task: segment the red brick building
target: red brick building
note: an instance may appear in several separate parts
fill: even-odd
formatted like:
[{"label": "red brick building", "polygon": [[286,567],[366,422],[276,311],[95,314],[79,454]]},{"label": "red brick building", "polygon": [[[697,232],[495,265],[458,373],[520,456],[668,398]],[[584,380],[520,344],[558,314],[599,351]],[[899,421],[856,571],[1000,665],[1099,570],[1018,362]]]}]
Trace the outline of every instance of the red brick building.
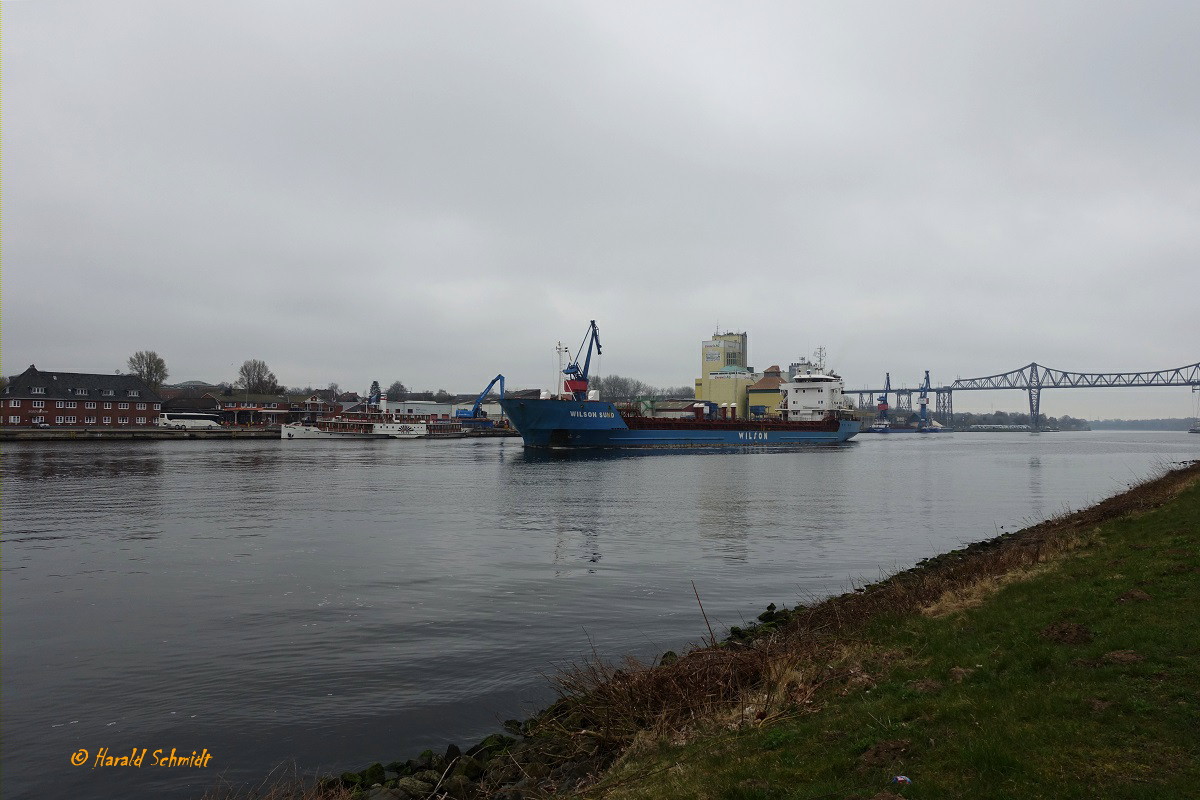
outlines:
[{"label": "red brick building", "polygon": [[161,409],[161,397],[136,375],[79,373],[40,371],[32,364],[25,372],[13,377],[3,391],[0,424],[10,426],[142,427],[155,425]]}]

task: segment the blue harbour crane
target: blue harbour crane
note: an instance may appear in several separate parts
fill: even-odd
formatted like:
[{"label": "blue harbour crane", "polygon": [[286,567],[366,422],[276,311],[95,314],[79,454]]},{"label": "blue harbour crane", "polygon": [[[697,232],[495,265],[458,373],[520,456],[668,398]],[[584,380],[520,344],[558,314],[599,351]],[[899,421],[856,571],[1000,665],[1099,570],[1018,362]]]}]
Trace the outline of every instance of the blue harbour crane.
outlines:
[{"label": "blue harbour crane", "polygon": [[502,374],[498,374],[477,397],[471,409],[459,409],[455,415],[458,420],[463,426],[473,428],[492,428],[494,424],[481,409],[482,404],[493,387],[498,383],[500,398],[504,398],[505,386],[505,379]]},{"label": "blue harbour crane", "polygon": [[930,373],[927,369],[924,373],[924,379],[920,387],[918,399],[919,409],[918,431],[922,433],[936,432],[938,428],[933,422],[928,413],[929,393],[931,389],[930,378]]},{"label": "blue harbour crane", "polygon": [[888,412],[889,408],[888,397],[892,390],[890,383],[890,372],[885,374],[885,386],[877,400],[877,409],[878,413],[877,418],[880,422],[889,422]]},{"label": "blue harbour crane", "polygon": [[[601,347],[598,330],[595,320],[591,320],[587,331],[574,360],[563,370],[563,374],[567,376],[565,383],[565,389],[576,401],[582,401],[587,399],[590,366],[593,345],[597,355],[601,355]],[[579,359],[586,347],[586,355],[583,367],[579,367]]]}]

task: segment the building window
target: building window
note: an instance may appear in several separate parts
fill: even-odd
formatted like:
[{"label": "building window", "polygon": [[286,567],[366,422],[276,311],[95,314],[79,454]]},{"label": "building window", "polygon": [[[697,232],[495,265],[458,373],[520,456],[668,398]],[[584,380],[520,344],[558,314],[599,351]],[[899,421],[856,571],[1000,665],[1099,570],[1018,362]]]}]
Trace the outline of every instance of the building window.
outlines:
[{"label": "building window", "polygon": [[30,420],[34,424],[45,424],[45,416],[35,416]]},{"label": "building window", "polygon": [[65,419],[65,424],[72,425],[76,424],[76,416],[66,416]]},{"label": "building window", "polygon": [[128,417],[119,417],[118,420],[118,424],[121,425],[125,425],[129,423],[129,421]]},{"label": "building window", "polygon": [[115,394],[114,390],[110,389],[101,389],[101,396],[106,397],[111,397]]},{"label": "building window", "polygon": [[21,400],[14,399],[9,401],[9,407],[17,408],[21,406]]},{"label": "building window", "polygon": [[20,416],[9,416],[9,424],[20,424]]},{"label": "building window", "polygon": [[112,407],[112,402],[105,402],[102,407],[106,410],[110,410]]},{"label": "building window", "polygon": [[59,400],[57,401],[56,402],[56,408],[57,408],[61,409],[65,407],[65,401]]},{"label": "building window", "polygon": [[97,418],[93,416],[89,417],[84,417],[84,425],[92,425],[96,424]]},{"label": "building window", "polygon": [[154,406],[154,410],[158,411],[161,410],[161,404],[159,403],[155,403]]},{"label": "building window", "polygon": [[73,409],[77,407],[77,402],[75,401],[67,401],[65,407],[69,409]]},{"label": "building window", "polygon": [[137,417],[136,419],[136,423],[140,425],[145,425],[146,423],[146,417]]},{"label": "building window", "polygon": [[129,407],[129,403],[125,402],[120,402],[122,403],[118,403],[118,409],[121,410],[127,410]]},{"label": "building window", "polygon": [[84,388],[74,390],[77,396],[87,396],[89,393],[89,389]]},{"label": "building window", "polygon": [[148,404],[144,403],[138,403],[136,406],[137,410],[146,410]]},{"label": "building window", "polygon": [[33,408],[45,408],[45,400],[33,400],[31,402]]},{"label": "building window", "polygon": [[127,397],[136,397],[140,396],[140,390],[131,389],[127,391]]},{"label": "building window", "polygon": [[112,419],[110,416],[106,416],[104,417],[103,418],[103,424],[108,425],[112,424]]},{"label": "building window", "polygon": [[58,424],[63,424],[64,420],[64,416],[56,416],[55,419],[55,423]]},{"label": "building window", "polygon": [[45,394],[46,392],[45,387],[30,387],[30,394]]},{"label": "building window", "polygon": [[85,409],[96,409],[97,405],[96,401],[85,402]]}]

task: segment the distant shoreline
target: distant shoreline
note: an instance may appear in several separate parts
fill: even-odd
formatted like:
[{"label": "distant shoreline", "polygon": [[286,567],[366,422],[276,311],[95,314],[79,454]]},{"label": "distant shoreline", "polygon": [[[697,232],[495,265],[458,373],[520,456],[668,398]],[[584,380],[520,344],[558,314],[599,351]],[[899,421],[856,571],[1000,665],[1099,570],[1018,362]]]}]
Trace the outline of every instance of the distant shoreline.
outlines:
[{"label": "distant shoreline", "polygon": [[148,426],[141,428],[112,428],[56,427],[46,429],[24,428],[0,428],[0,441],[103,441],[125,440],[244,439],[280,439],[279,427],[257,428],[226,428],[206,430],[178,430]]}]

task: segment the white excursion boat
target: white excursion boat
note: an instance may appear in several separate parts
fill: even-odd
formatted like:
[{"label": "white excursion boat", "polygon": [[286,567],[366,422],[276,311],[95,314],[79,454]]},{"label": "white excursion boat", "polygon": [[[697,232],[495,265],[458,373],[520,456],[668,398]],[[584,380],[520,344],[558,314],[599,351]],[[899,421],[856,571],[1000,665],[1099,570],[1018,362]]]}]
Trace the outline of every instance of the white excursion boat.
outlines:
[{"label": "white excursion boat", "polygon": [[466,432],[458,421],[424,416],[404,415],[380,411],[357,412],[321,418],[309,423],[298,422],[281,425],[281,439],[389,439],[456,438],[465,436]]}]

